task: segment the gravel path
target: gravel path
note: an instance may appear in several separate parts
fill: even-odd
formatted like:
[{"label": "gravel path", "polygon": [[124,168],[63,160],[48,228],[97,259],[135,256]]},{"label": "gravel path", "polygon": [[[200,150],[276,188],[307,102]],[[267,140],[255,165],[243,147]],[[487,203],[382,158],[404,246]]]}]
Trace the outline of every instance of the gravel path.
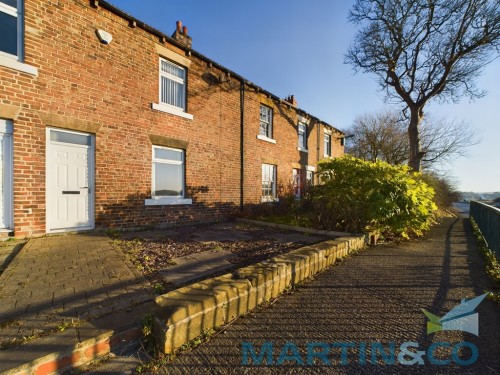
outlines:
[{"label": "gravel path", "polygon": [[[377,373],[389,374],[410,373],[449,373],[500,374],[500,307],[485,299],[477,309],[479,313],[479,337],[459,331],[446,331],[426,335],[426,318],[419,309],[423,308],[441,317],[458,304],[462,298],[478,296],[493,287],[484,273],[482,259],[475,247],[468,221],[461,219],[445,219],[442,224],[435,226],[425,238],[415,242],[383,245],[367,249],[319,275],[313,280],[302,285],[293,294],[279,299],[269,306],[237,320],[222,333],[217,334],[208,342],[192,350],[179,355],[160,372],[171,374],[242,374],[287,374],[320,373],[344,374]],[[400,345],[408,341],[418,342],[420,350],[425,350],[434,342],[450,342],[452,346],[463,341],[473,343],[479,350],[478,360],[470,366],[461,366],[454,363],[447,365],[431,365],[427,356],[423,357],[425,364],[412,366],[371,364],[370,350],[366,356],[367,365],[359,366],[361,343],[381,343],[386,350],[390,341],[396,344],[396,364]],[[358,348],[347,350],[349,365],[340,364],[340,349],[331,349],[327,358],[332,364],[324,367],[321,359],[316,358],[313,365],[298,366],[292,359],[276,366],[281,349],[286,342],[292,343],[287,353],[293,358],[293,346],[297,347],[302,360],[307,361],[306,346],[309,342],[336,343],[354,342]],[[262,345],[266,341],[274,344],[274,366],[242,366],[242,342],[250,342],[259,354]],[[436,358],[451,358],[450,349],[435,350]],[[463,360],[471,356],[467,350],[461,354]]]}]

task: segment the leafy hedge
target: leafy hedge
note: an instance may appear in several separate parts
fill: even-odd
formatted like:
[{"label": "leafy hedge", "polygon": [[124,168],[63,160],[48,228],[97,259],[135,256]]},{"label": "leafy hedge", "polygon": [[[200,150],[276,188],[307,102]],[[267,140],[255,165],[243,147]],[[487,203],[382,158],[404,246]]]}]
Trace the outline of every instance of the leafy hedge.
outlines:
[{"label": "leafy hedge", "polygon": [[329,159],[320,162],[318,170],[322,183],[316,187],[312,197],[317,224],[325,229],[358,232],[366,230],[378,230],[406,238],[412,234],[419,235],[431,225],[433,213],[437,208],[433,201],[434,190],[423,181],[420,174],[412,172],[408,166],[394,166],[382,161],[374,162],[365,161],[347,155],[341,158]]}]

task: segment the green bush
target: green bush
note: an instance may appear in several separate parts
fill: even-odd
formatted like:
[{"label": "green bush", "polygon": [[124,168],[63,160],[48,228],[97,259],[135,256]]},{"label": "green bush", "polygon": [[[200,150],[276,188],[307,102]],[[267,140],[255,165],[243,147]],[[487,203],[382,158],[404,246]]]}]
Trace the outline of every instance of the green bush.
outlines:
[{"label": "green bush", "polygon": [[432,187],[435,192],[434,201],[438,207],[446,209],[452,206],[453,202],[460,201],[460,192],[455,188],[453,180],[450,177],[442,176],[435,172],[430,171],[422,173],[422,178],[425,183],[431,187]]},{"label": "green bush", "polygon": [[412,172],[408,166],[394,166],[382,161],[373,162],[365,161],[347,155],[341,158],[329,159],[320,162],[318,170],[322,184],[315,187],[313,197],[316,224],[325,229],[358,232],[369,230],[377,230],[406,238],[412,234],[419,235],[431,225],[433,211],[437,208],[433,201],[434,190],[422,180],[421,174]]}]

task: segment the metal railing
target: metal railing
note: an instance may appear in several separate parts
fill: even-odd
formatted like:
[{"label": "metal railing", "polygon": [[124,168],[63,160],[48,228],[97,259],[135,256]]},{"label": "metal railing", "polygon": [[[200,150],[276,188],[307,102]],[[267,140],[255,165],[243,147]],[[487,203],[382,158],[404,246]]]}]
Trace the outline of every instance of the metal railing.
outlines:
[{"label": "metal railing", "polygon": [[500,258],[500,209],[494,207],[477,201],[470,201],[470,217],[472,217],[477,224],[490,249]]}]

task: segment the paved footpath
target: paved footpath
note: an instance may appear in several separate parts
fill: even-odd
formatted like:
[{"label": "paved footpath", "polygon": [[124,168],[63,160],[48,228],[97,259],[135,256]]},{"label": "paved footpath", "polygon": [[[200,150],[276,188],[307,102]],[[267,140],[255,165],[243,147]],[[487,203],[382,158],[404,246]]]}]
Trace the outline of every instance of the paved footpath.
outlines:
[{"label": "paved footpath", "polygon": [[[478,296],[493,287],[484,272],[482,259],[475,246],[468,221],[461,219],[445,219],[443,223],[433,228],[424,239],[410,243],[382,245],[367,249],[320,274],[313,281],[305,283],[292,294],[278,300],[270,307],[263,308],[235,322],[208,342],[188,352],[178,355],[173,362],[163,368],[161,372],[171,374],[272,374],[276,373],[291,374],[316,373],[349,374],[369,373],[396,374],[402,373],[457,374],[500,374],[500,307],[489,300],[484,300],[477,309],[479,316],[479,337],[459,331],[445,331],[426,335],[426,318],[420,309],[424,308],[438,316],[442,316],[459,304],[462,298]],[[465,340],[476,345],[479,352],[478,360],[471,366],[462,366],[452,363],[448,365],[431,365],[427,356],[423,357],[425,365],[359,365],[361,343],[381,342],[386,349],[391,341],[396,343],[396,363],[400,345],[408,341],[418,342],[421,350],[425,350],[434,342],[450,342],[451,347]],[[340,349],[331,349],[328,358],[333,365],[323,366],[318,358],[312,366],[297,366],[294,361],[285,361],[283,365],[265,366],[242,366],[242,342],[252,343],[258,355],[265,341],[273,342],[275,363],[284,344],[289,342],[296,346],[302,359],[307,360],[306,345],[310,342],[335,343],[356,343],[357,349],[347,350],[349,365],[340,364]],[[433,353],[439,359],[452,358],[451,350],[441,347]],[[470,358],[470,351],[464,350],[462,359]],[[369,350],[366,356],[368,364],[371,359]],[[287,353],[293,357],[291,348]]]},{"label": "paved footpath", "polygon": [[27,338],[33,338],[82,320],[98,317],[116,311],[128,308],[133,305],[151,299],[146,290],[148,283],[130,262],[111,243],[107,235],[96,233],[75,234],[35,238],[28,241],[0,276],[0,347],[21,342]]}]

